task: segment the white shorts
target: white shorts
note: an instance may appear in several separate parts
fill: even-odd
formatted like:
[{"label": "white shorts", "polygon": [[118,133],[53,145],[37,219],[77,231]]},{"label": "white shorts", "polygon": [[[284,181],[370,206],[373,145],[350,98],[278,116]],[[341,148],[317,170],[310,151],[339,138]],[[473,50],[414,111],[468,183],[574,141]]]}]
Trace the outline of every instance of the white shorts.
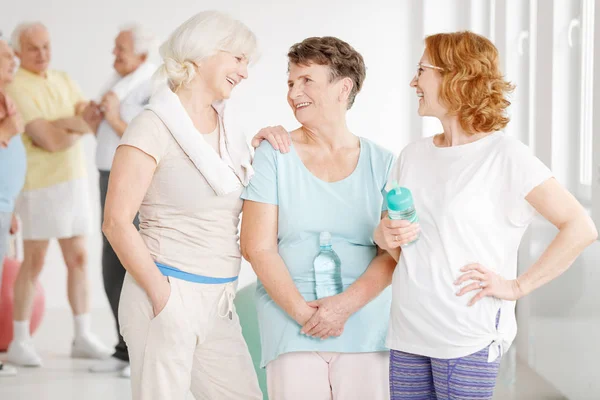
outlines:
[{"label": "white shorts", "polygon": [[163,310],[155,318],[149,297],[130,274],[126,274],[120,298],[118,314],[121,333],[127,343],[130,359],[132,396],[133,400],[148,400],[185,399],[190,389],[196,400],[262,400],[263,396],[260,390],[256,373],[233,304],[235,293],[235,284],[197,284],[169,277],[171,288],[170,296]]},{"label": "white shorts", "polygon": [[15,211],[21,219],[22,225],[23,240],[43,240],[68,238],[88,235],[91,223],[91,209],[88,189],[87,178],[82,178],[65,182],[45,188],[26,191],[22,192],[16,202]]}]

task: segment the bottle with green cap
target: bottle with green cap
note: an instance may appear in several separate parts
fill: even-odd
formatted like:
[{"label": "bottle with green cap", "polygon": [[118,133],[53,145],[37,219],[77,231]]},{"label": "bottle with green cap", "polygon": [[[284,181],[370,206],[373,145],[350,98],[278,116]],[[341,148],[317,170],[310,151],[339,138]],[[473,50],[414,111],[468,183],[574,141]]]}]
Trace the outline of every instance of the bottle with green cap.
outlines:
[{"label": "bottle with green cap", "polygon": [[319,237],[320,245],[320,250],[313,262],[314,275],[315,281],[315,291],[318,299],[336,295],[343,291],[343,285],[341,273],[341,260],[332,247],[332,241],[330,232],[321,232]]},{"label": "bottle with green cap", "polygon": [[[409,189],[399,186],[398,182],[392,182],[392,189],[387,194],[386,198],[388,209],[388,218],[393,219],[406,220],[412,223],[417,223],[419,220],[414,205],[412,194]],[[418,238],[407,244],[412,244],[418,240]]]}]

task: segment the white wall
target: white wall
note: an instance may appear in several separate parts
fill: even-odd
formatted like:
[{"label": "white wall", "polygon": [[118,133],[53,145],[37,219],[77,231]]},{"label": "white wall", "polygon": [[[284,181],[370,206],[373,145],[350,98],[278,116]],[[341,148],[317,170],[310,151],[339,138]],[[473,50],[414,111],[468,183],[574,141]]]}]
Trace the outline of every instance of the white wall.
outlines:
[{"label": "white wall", "polygon": [[[4,7],[0,17],[0,29],[8,35],[17,23],[24,20],[41,20],[48,26],[53,42],[53,68],[67,71],[80,85],[88,97],[97,97],[102,86],[111,73],[113,41],[121,25],[134,21],[147,24],[162,41],[179,24],[196,12],[207,9],[218,9],[226,11],[245,22],[257,34],[262,55],[257,63],[251,67],[249,79],[237,88],[227,110],[237,116],[239,124],[250,137],[263,126],[279,124],[291,129],[297,125],[286,103],[286,53],[291,45],[309,36],[334,35],[348,42],[364,55],[367,67],[367,76],[363,90],[349,114],[350,127],[355,133],[371,139],[398,153],[414,134],[406,127],[420,128],[416,111],[417,98],[409,85],[422,50],[421,39],[409,33],[414,21],[411,17],[411,7],[416,8],[417,2],[382,0],[363,2],[309,0],[301,2],[276,2],[264,0],[207,1],[173,0],[167,2],[155,0],[107,0],[91,2],[65,0],[41,1],[23,0]],[[91,307],[105,307],[100,264],[100,231],[97,175],[94,164],[95,143],[92,137],[85,137],[85,142],[94,214],[93,234],[89,239],[89,264],[92,288]],[[41,280],[45,289],[48,307],[67,307],[65,267],[57,245],[53,242]],[[249,266],[245,263],[240,281],[242,286],[254,278]]]}]

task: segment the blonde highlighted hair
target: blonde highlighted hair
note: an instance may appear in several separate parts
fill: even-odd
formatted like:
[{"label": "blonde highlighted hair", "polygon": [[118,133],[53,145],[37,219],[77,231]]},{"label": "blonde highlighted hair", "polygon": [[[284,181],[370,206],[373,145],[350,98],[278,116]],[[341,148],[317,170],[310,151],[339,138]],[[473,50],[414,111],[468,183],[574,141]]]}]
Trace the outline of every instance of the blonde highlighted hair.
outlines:
[{"label": "blonde highlighted hair", "polygon": [[254,57],[257,50],[257,41],[253,32],[244,24],[223,13],[216,11],[204,11],[193,16],[178,27],[160,47],[159,52],[163,60],[163,64],[156,73],[167,78],[172,88],[184,86],[191,82],[196,73],[195,65],[220,51],[226,51],[233,54],[242,55],[250,60]]}]

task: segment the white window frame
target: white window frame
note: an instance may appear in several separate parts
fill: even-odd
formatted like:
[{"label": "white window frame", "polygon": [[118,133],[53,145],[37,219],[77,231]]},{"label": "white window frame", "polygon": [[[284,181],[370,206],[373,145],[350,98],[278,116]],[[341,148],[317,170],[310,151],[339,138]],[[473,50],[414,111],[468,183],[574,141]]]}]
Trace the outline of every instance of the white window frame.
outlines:
[{"label": "white window frame", "polygon": [[[580,111],[579,122],[580,120],[578,165],[577,190],[576,196],[582,201],[587,204],[591,203],[592,199],[593,159],[593,127],[594,87],[594,34],[595,0],[581,0],[582,4],[582,9],[580,21],[581,27],[581,70]],[[572,35],[571,30],[568,34]]]}]

